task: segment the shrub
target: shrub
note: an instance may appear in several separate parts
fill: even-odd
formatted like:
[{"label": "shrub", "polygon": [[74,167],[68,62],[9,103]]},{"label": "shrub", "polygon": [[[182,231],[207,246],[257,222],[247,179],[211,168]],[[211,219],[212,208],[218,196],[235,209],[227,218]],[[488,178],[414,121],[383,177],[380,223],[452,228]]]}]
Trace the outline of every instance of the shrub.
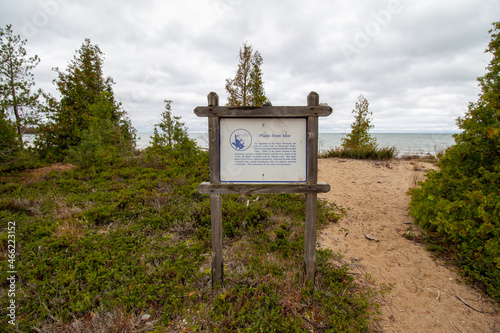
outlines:
[{"label": "shrub", "polygon": [[[224,236],[225,284],[223,290],[212,290],[210,282],[210,201],[208,195],[200,195],[195,188],[199,183],[208,179],[208,152],[199,152],[192,156],[184,155],[165,160],[165,164],[152,167],[145,160],[123,161],[116,165],[102,165],[97,173],[95,167],[50,172],[47,176],[32,178],[32,174],[12,173],[0,180],[0,220],[16,222],[17,252],[16,269],[24,273],[18,283],[19,330],[24,332],[35,328],[49,332],[70,331],[73,327],[84,325],[90,332],[95,318],[110,316],[118,310],[131,318],[149,316],[157,331],[249,331],[255,330],[297,332],[309,331],[321,327],[325,330],[353,332],[366,332],[373,313],[368,291],[356,285],[346,268],[335,268],[331,251],[317,251],[317,285],[304,287],[301,276],[303,263],[305,195],[224,195]],[[318,201],[318,227],[335,222],[339,218],[335,207]],[[0,306],[8,307],[7,283],[2,283],[1,288]],[[0,233],[0,248],[7,250],[7,233],[6,229]],[[4,260],[1,278],[7,282],[6,264]],[[107,327],[107,331],[120,331],[120,322],[114,327]]]},{"label": "shrub", "polygon": [[441,171],[433,171],[427,175],[427,180],[411,192],[410,212],[415,218],[416,223],[429,231],[428,241],[439,244],[433,247],[450,253],[460,266],[463,273],[482,285],[489,295],[500,302],[500,106],[498,102],[500,98],[500,38],[498,33],[500,26],[500,22],[494,24],[495,28],[490,31],[492,39],[487,50],[494,55],[488,67],[489,72],[478,80],[482,89],[482,94],[476,103],[471,103],[465,116],[456,122],[463,132],[455,135],[456,144],[448,149],[438,163]]}]

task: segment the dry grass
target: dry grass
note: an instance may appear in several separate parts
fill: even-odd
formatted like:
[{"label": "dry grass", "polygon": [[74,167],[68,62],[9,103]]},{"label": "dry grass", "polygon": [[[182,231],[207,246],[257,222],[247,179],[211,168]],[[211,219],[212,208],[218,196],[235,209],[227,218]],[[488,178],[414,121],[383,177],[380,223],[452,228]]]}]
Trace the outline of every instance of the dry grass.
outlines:
[{"label": "dry grass", "polygon": [[54,211],[54,217],[58,219],[64,219],[72,217],[76,214],[77,214],[81,213],[82,209],[76,206],[68,206],[64,199],[62,198],[58,198],[54,199],[55,204],[56,202],[57,207]]},{"label": "dry grass", "polygon": [[62,222],[54,232],[54,236],[58,237],[67,236],[71,237],[73,239],[83,237],[88,229],[88,225],[85,220],[80,219],[76,219],[72,217],[65,219]]},{"label": "dry grass", "polygon": [[44,176],[48,174],[53,171],[59,171],[59,172],[67,170],[76,168],[76,166],[72,164],[67,164],[57,163],[48,166],[39,168],[32,170],[26,171],[21,173],[23,176],[21,182],[24,184],[31,184],[36,183],[42,180]]},{"label": "dry grass", "polygon": [[407,154],[396,157],[396,159],[400,160],[416,162],[418,161],[421,162],[426,162],[430,163],[435,164],[439,161],[439,158],[443,155],[433,155],[429,154],[423,155],[416,155]]},{"label": "dry grass", "polygon": [[15,199],[11,199],[9,203],[11,207],[12,207],[17,210],[23,210],[27,211],[30,215],[35,216],[40,216],[42,215],[41,206],[43,205],[44,201],[45,200],[39,199],[16,198]]},{"label": "dry grass", "polygon": [[48,166],[28,171],[27,173],[31,175],[45,175],[55,170],[58,171],[64,171],[70,169],[76,168],[76,166],[72,164],[67,164],[57,163]]},{"label": "dry grass", "polygon": [[34,332],[55,333],[141,333],[151,331],[159,320],[153,315],[142,313],[137,314],[133,313],[127,313],[120,309],[115,309],[111,311],[103,313],[92,312],[83,318],[73,320],[72,322],[64,324],[59,322],[48,323],[39,328],[33,327]]}]

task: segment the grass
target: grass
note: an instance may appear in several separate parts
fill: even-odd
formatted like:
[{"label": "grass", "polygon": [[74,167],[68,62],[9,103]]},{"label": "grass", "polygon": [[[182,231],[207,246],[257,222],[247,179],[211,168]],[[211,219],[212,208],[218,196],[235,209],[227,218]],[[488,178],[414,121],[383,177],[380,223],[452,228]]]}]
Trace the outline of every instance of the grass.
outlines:
[{"label": "grass", "polygon": [[[336,267],[332,262],[334,256],[331,251],[317,250],[316,285],[304,284],[302,276],[305,201],[303,195],[223,195],[224,285],[212,289],[210,279],[210,261],[211,245],[209,196],[198,193],[196,186],[208,178],[208,153],[198,152],[187,155],[179,154],[152,160],[143,157],[106,166],[83,168],[45,168],[43,172],[6,173],[0,176],[0,218],[2,225],[0,244],[2,259],[7,258],[8,241],[7,220],[16,222],[16,302],[18,331],[69,332],[171,332],[188,331],[211,332],[280,332],[367,332],[377,313],[377,305],[372,302],[372,290],[356,284],[346,267]],[[318,228],[336,222],[341,214],[335,206],[318,201]],[[7,308],[10,300],[8,296],[7,260],[2,260],[1,289],[1,308]],[[4,315],[0,322],[3,327],[10,327]]]},{"label": "grass", "polygon": [[336,147],[326,151],[326,152],[321,154],[320,157],[325,158],[335,157],[355,159],[367,159],[386,160],[394,158],[396,151],[396,147],[387,147],[379,148],[375,146],[373,147],[368,147],[346,148]]}]

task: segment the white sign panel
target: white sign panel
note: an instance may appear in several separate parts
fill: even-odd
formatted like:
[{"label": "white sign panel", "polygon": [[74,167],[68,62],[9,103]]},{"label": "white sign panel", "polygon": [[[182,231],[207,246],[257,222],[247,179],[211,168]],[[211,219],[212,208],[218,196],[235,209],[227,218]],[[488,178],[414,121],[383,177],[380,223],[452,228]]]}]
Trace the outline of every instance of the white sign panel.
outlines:
[{"label": "white sign panel", "polygon": [[304,183],[307,179],[307,125],[306,118],[220,118],[220,181],[235,183]]}]

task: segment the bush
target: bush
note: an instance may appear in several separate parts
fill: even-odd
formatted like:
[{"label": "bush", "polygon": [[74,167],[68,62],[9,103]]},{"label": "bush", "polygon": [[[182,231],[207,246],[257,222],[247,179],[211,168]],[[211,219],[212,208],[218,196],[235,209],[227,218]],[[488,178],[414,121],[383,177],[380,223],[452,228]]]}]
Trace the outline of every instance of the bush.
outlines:
[{"label": "bush", "polygon": [[[498,102],[500,95],[500,40],[499,35],[495,32],[487,50],[493,53],[494,57],[488,67],[489,73],[478,79],[483,93],[476,103],[471,103],[465,116],[458,119],[458,126],[464,131],[454,136],[456,144],[448,149],[438,163],[441,171],[433,171],[427,175],[427,181],[411,191],[410,214],[414,216],[415,222],[429,232],[428,241],[433,244],[433,248],[448,252],[460,266],[463,273],[482,286],[486,292],[500,302],[500,121],[500,106]],[[500,22],[495,24],[495,29],[489,32],[500,30]]]}]

